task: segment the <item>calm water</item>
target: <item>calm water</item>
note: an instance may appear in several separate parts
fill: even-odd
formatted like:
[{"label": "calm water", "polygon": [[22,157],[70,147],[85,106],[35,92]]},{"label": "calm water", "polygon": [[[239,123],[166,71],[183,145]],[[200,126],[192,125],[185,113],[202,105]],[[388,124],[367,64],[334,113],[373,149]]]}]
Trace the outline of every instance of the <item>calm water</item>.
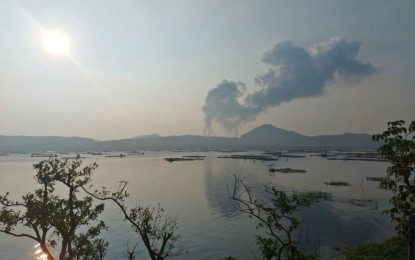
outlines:
[{"label": "calm water", "polygon": [[[384,176],[387,164],[382,162],[342,161],[332,161],[306,154],[306,158],[283,159],[275,163],[277,168],[289,167],[308,170],[306,174],[270,174],[267,170],[270,162],[224,159],[216,158],[224,155],[216,152],[196,153],[207,157],[201,161],[178,162],[168,163],[163,158],[197,154],[189,152],[147,152],[143,155],[132,155],[125,158],[108,158],[101,156],[82,155],[85,163],[97,161],[100,167],[94,172],[93,183],[98,187],[104,186],[115,189],[120,180],[129,180],[130,205],[161,205],[168,213],[178,218],[180,233],[188,253],[180,259],[218,259],[228,255],[232,255],[241,259],[254,259],[256,254],[255,235],[261,232],[255,229],[255,222],[235,211],[228,197],[227,185],[232,186],[233,174],[239,174],[244,177],[254,186],[271,183],[284,190],[331,192],[337,199],[333,202],[323,202],[298,212],[303,224],[296,235],[300,240],[304,248],[320,252],[324,259],[337,254],[333,247],[343,248],[367,241],[377,241],[395,234],[387,216],[381,215],[381,210],[387,207],[388,193],[377,188],[378,183],[364,180],[366,176]],[[33,177],[36,173],[31,166],[40,160],[29,155],[11,155],[7,157],[0,157],[0,190],[3,195],[8,190],[15,199],[20,195],[34,190],[35,185]],[[106,259],[122,259],[126,243],[135,244],[138,238],[123,221],[118,209],[108,203],[102,218],[111,228],[102,234],[110,243]],[[30,239],[11,237],[0,233],[0,259],[36,259],[34,244]],[[374,199],[378,201],[378,207],[363,207],[354,205],[343,198],[364,199]],[[343,187],[328,186],[323,183],[336,180],[348,181],[353,186]],[[142,250],[139,259],[146,259],[146,253]]]}]

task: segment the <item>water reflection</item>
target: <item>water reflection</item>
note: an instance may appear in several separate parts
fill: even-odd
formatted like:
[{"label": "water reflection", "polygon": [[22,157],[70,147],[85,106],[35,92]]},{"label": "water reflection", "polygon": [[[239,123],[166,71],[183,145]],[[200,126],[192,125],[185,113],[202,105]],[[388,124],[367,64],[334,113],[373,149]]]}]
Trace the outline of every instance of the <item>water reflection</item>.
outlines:
[{"label": "water reflection", "polygon": [[[241,259],[253,259],[251,250],[255,251],[255,235],[259,233],[255,228],[255,222],[239,214],[233,206],[233,201],[229,199],[227,186],[233,184],[233,174],[240,174],[247,179],[247,183],[261,190],[262,184],[271,183],[286,191],[321,191],[331,193],[335,198],[376,199],[379,203],[379,209],[360,207],[337,200],[333,202],[323,202],[297,212],[302,224],[296,235],[306,248],[320,250],[323,254],[333,246],[351,246],[358,243],[382,239],[394,233],[393,227],[387,216],[382,216],[381,211],[386,207],[388,195],[383,191],[376,188],[378,183],[365,181],[366,176],[382,176],[385,172],[386,164],[378,162],[329,161],[323,158],[306,156],[305,158],[292,159],[275,162],[275,167],[307,169],[307,173],[291,174],[267,173],[269,162],[243,160],[217,159],[222,154],[207,151],[205,161],[169,163],[162,159],[166,157],[176,157],[178,153],[164,152],[148,152],[145,156],[120,158],[100,158],[99,167],[94,176],[94,184],[98,187],[104,186],[111,187],[120,180],[130,180],[131,204],[157,205],[159,202],[170,213],[178,216],[181,234],[190,253],[184,259],[219,259],[227,255],[233,255]],[[13,199],[19,199],[21,195],[34,189],[33,171],[32,165],[39,161],[27,156],[19,155],[0,162],[0,190],[6,191],[13,187]],[[110,203],[102,216],[104,221],[112,228],[103,234],[110,244],[106,259],[119,259],[127,239],[136,241],[135,235],[120,217],[118,208],[112,207]],[[33,248],[32,241],[14,239],[0,234],[0,259],[46,259],[42,252],[34,254],[39,248]],[[336,187],[324,185],[324,181],[338,181],[348,181],[352,186],[344,187]],[[86,157],[85,163],[96,161],[97,157]],[[144,250],[139,259],[146,259]]]},{"label": "water reflection", "polygon": [[[310,191],[322,191],[332,195],[332,201],[323,200],[297,212],[297,216],[301,224],[295,235],[306,250],[318,252],[325,256],[338,254],[333,248],[344,248],[370,241],[377,241],[391,236],[395,234],[394,228],[388,217],[382,214],[383,209],[388,207],[388,194],[384,191],[377,189],[377,184],[362,181],[366,175],[376,173],[383,174],[385,164],[369,162],[333,162],[318,158],[307,157],[290,161],[277,162],[279,168],[292,167],[308,169],[306,174],[268,174],[267,165],[259,162],[245,161],[221,160],[211,156],[205,158],[205,192],[209,207],[224,218],[233,218],[240,214],[233,205],[232,200],[228,198],[228,185],[232,192],[233,174],[242,172],[242,176],[248,178],[246,183],[256,188],[256,198],[260,200],[266,200],[268,195],[263,191],[262,184],[272,184],[283,190],[290,192],[294,190],[299,192]],[[351,183],[351,187],[331,187],[323,184],[325,180],[344,180]],[[372,202],[355,203],[369,198]],[[256,231],[257,234],[262,231]]]},{"label": "water reflection", "polygon": [[228,171],[227,173],[219,172],[224,170],[222,169],[215,169],[213,163],[214,159],[212,155],[205,158],[205,192],[209,207],[213,209],[222,216],[228,218],[232,218],[240,214],[235,208],[231,199],[229,199],[228,187],[230,189],[229,191],[232,192],[232,173]]},{"label": "water reflection", "polygon": [[[321,202],[299,212],[298,216],[301,222],[300,228],[297,233],[298,238],[304,248],[313,251],[318,251],[321,245],[331,248],[346,248],[356,244],[362,243],[367,241],[384,239],[395,233],[394,230],[387,216],[383,216],[380,210],[376,209],[372,209],[362,206],[351,205],[344,202]],[[380,202],[384,206],[386,201]]]}]

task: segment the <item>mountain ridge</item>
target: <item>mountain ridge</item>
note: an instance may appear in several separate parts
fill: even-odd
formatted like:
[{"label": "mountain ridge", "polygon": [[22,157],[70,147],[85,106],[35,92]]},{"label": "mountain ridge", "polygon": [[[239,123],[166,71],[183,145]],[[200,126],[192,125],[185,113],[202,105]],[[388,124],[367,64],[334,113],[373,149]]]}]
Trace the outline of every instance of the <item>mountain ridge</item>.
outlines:
[{"label": "mountain ridge", "polygon": [[116,150],[151,150],[174,149],[270,149],[285,147],[328,147],[368,149],[372,149],[376,147],[369,134],[359,134],[349,133],[328,135],[310,136],[300,134],[294,131],[287,130],[268,124],[264,124],[249,131],[238,138],[234,137],[222,137],[191,135],[161,136],[157,134],[153,134],[144,136],[138,136],[124,139],[103,141],[99,141],[91,138],[77,137],[41,136],[8,136],[0,135],[0,152],[10,152],[14,151],[21,152],[60,151],[93,151]]}]

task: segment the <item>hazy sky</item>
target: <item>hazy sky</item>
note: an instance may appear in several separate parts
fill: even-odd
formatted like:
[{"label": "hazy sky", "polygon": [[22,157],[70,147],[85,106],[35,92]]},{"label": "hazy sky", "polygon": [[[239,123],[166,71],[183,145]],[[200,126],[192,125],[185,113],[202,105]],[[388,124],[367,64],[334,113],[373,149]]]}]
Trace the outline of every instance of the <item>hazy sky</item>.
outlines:
[{"label": "hazy sky", "polygon": [[[366,0],[346,1],[241,1],[199,1],[195,0],[177,1],[102,0],[76,1],[34,0],[20,1],[0,1],[0,135],[49,135],[90,137],[103,140],[124,138],[153,133],[164,135],[193,134],[225,135],[236,136],[265,123],[308,135],[354,132],[376,133],[384,129],[388,120],[415,120],[415,1]],[[42,31],[55,30],[67,35],[69,48],[65,56],[53,54],[42,45]]]}]

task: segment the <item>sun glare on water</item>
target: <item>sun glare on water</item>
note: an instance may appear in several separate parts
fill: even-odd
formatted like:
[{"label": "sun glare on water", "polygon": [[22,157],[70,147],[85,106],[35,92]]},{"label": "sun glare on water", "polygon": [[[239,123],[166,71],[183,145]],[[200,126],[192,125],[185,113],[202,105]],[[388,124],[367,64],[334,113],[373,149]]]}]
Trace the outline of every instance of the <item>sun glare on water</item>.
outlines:
[{"label": "sun glare on water", "polygon": [[42,32],[41,40],[42,44],[42,45],[46,51],[53,55],[60,56],[69,55],[70,51],[70,43],[69,39],[67,35],[61,31],[55,30],[46,30]]}]

